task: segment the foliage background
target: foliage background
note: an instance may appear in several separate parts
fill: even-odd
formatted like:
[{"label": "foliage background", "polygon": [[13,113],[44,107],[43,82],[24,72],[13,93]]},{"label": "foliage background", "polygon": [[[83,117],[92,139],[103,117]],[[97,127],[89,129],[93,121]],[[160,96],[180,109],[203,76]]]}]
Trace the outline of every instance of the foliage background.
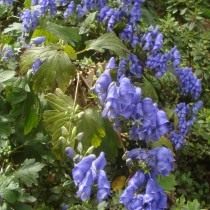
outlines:
[{"label": "foliage background", "polygon": [[[32,50],[25,54],[24,49],[20,49],[20,43],[16,41],[21,32],[19,23],[18,14],[23,8],[27,8],[31,1],[16,1],[13,7],[0,6],[0,50],[6,45],[12,45],[15,49],[17,59],[12,59],[7,62],[1,61],[0,66],[0,163],[1,167],[0,176],[0,209],[41,210],[61,209],[68,205],[70,209],[95,209],[95,202],[82,204],[75,197],[75,188],[69,175],[72,163],[64,154],[65,147],[74,145],[79,132],[84,132],[85,148],[78,147],[82,151],[92,146],[97,148],[104,147],[111,163],[107,171],[114,170],[112,186],[115,193],[109,205],[109,209],[124,209],[117,202],[119,194],[124,184],[126,175],[124,171],[116,165],[115,161],[120,165],[122,150],[118,143],[109,139],[117,139],[108,122],[102,119],[96,109],[95,96],[91,93],[90,88],[94,83],[96,76],[102,69],[106,60],[106,53],[101,57],[101,43],[115,39],[115,47],[111,44],[105,47],[119,54],[125,53],[126,49],[121,48],[119,40],[114,37],[103,36],[96,42],[87,44],[84,52],[80,52],[85,46],[85,41],[96,39],[98,35],[98,27],[94,21],[94,15],[84,22],[74,28],[62,25],[58,17],[51,22],[48,17],[42,21],[40,27],[36,29],[31,38],[42,35],[47,36],[47,43],[55,43],[61,38],[64,42],[52,48],[48,47],[51,54],[44,55],[42,46],[36,52]],[[200,113],[199,118],[192,131],[187,138],[187,143],[183,150],[177,152],[176,172],[166,180],[162,180],[162,184],[170,196],[171,209],[184,209],[188,210],[210,209],[210,102],[209,98],[210,70],[210,6],[208,1],[195,0],[147,0],[144,5],[143,12],[144,19],[143,26],[146,27],[152,24],[158,24],[165,37],[165,48],[172,47],[175,43],[180,50],[183,58],[183,63],[193,68],[202,80],[204,108]],[[29,73],[24,74],[37,54],[53,57],[41,70],[41,74],[33,76]],[[170,80],[165,82],[164,92],[170,96],[167,92],[171,88]],[[50,74],[54,65],[61,70],[55,75]],[[49,78],[40,84],[40,77]],[[64,56],[59,53],[63,53],[66,59],[60,60]],[[98,209],[105,209],[102,204]],[[93,54],[90,49],[98,51]]]}]

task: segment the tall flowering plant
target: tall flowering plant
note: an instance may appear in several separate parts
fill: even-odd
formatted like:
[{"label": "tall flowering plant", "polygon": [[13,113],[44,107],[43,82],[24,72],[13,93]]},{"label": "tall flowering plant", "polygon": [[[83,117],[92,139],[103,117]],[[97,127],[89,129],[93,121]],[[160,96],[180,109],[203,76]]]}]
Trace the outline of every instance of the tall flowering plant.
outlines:
[{"label": "tall flowering plant", "polygon": [[[95,0],[67,1],[69,0],[32,0],[31,9],[25,9],[20,15],[22,30],[21,39],[25,47],[30,50],[34,46],[43,46],[46,40],[44,36],[36,37],[27,44],[27,40],[45,16],[62,18],[67,23],[72,21],[78,23],[94,12],[94,21],[108,33],[115,34],[128,49],[124,55],[110,55],[105,67],[92,88],[92,92],[97,96],[102,116],[109,121],[119,138],[124,152],[122,158],[130,175],[126,185],[120,196],[119,203],[123,204],[128,210],[156,210],[167,209],[167,195],[157,181],[158,176],[168,176],[174,169],[175,158],[172,149],[165,146],[153,146],[163,138],[168,139],[171,143],[174,151],[180,149],[185,143],[185,139],[196,118],[198,112],[202,106],[202,101],[199,100],[202,90],[200,81],[193,72],[192,68],[181,66],[181,56],[176,46],[166,51],[164,47],[164,37],[158,27],[152,25],[146,29],[142,26],[142,7],[145,0],[123,0],[119,1]],[[75,150],[81,150],[81,142],[78,140],[77,144],[73,144],[65,150],[68,157],[74,161],[71,176],[77,189],[76,195],[83,201],[90,200],[95,185],[96,187],[98,203],[108,199],[111,194],[111,181],[106,172],[107,161],[105,152],[92,150],[97,154],[75,154]],[[174,85],[177,92],[174,101],[178,104],[172,105],[174,118],[168,115],[165,104],[148,95],[142,86],[148,77],[160,82],[166,75],[171,75],[174,79]],[[64,61],[69,59],[67,55],[73,49],[63,44],[61,48],[52,48],[53,54],[48,57],[44,48],[40,47],[40,56],[33,60],[31,67],[34,76],[38,75],[49,63],[50,58],[57,59],[56,63],[60,62],[59,58],[66,56]],[[9,59],[11,53],[9,48],[2,51],[3,59]],[[75,138],[75,130],[72,129],[71,139],[81,139],[80,132]],[[13,1],[0,1],[10,5]],[[68,62],[67,68],[72,67],[71,62]],[[75,61],[76,55],[69,57]],[[62,127],[62,133],[68,132]],[[164,91],[157,94],[164,95]],[[75,100],[72,106],[75,108]],[[57,84],[61,82],[56,79]],[[75,113],[75,109],[70,112]],[[59,53],[63,50],[64,54]],[[56,71],[56,77],[59,76]]]}]

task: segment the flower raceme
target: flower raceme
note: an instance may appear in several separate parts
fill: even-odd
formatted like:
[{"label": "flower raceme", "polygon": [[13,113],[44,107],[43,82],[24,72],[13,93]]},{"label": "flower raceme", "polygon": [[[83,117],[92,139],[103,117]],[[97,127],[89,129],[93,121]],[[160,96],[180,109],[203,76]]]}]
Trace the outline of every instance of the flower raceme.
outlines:
[{"label": "flower raceme", "polygon": [[79,163],[75,164],[75,166],[72,171],[72,174],[75,185],[78,187],[77,196],[81,198],[81,200],[85,201],[89,199],[91,195],[92,188],[95,183],[97,183],[98,190],[97,195],[97,199],[99,203],[106,199],[109,196],[110,192],[110,184],[105,173],[104,168],[106,165],[106,160],[103,152],[101,152],[99,156],[96,158],[96,156],[92,154],[88,156],[82,158],[82,159]]}]

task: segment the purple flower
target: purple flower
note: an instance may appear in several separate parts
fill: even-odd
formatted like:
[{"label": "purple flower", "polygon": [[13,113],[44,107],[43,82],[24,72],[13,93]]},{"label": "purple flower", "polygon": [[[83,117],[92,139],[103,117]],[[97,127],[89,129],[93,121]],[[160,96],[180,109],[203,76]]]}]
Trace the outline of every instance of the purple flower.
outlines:
[{"label": "purple flower", "polygon": [[109,196],[110,192],[110,184],[107,178],[106,174],[104,170],[99,170],[97,182],[98,188],[97,195],[97,199],[98,203],[102,202],[104,200]]},{"label": "purple flower", "polygon": [[64,13],[64,17],[65,19],[69,17],[74,13],[75,9],[75,5],[74,1],[71,1],[68,5],[68,6]]},{"label": "purple flower", "polygon": [[44,41],[45,43],[46,37],[44,36],[39,36],[41,37],[37,37],[33,39],[32,40],[33,44],[39,45],[43,43]]},{"label": "purple flower", "polygon": [[41,14],[43,15],[47,13],[49,10],[50,15],[54,16],[55,14],[56,16],[57,9],[56,5],[56,1],[54,0],[40,0],[39,2]]},{"label": "purple flower", "polygon": [[[129,180],[128,185],[122,194],[120,198],[120,203],[124,204],[127,209],[130,210],[143,210],[141,209],[150,210],[159,210],[166,209],[167,207],[167,197],[162,188],[156,183],[154,179],[149,177],[149,175],[145,175],[142,171],[137,171],[131,179]],[[137,193],[140,192],[142,193]]]},{"label": "purple flower", "polygon": [[79,185],[79,188],[77,192],[77,196],[83,201],[85,201],[89,199],[91,194],[92,186],[94,183],[94,178],[92,170],[91,169],[87,171],[86,171],[85,175],[83,179]]},{"label": "purple flower", "polygon": [[66,147],[65,150],[65,152],[67,156],[69,159],[73,159],[74,155],[75,157],[75,152],[73,148],[71,147]]},{"label": "purple flower", "polygon": [[77,195],[83,201],[85,201],[89,199],[91,194],[92,188],[95,183],[97,183],[98,187],[97,198],[98,202],[100,202],[105,199],[107,198],[110,193],[110,184],[108,181],[105,171],[103,170],[106,165],[106,162],[105,157],[103,152],[101,152],[97,159],[95,155],[90,155],[85,157],[77,164],[75,166],[72,171],[73,179],[75,184],[78,188]]},{"label": "purple flower", "polygon": [[40,67],[42,64],[43,63],[40,58],[37,58],[32,65],[32,73],[35,74],[40,68]]},{"label": "purple flower", "polygon": [[192,96],[193,99],[198,99],[200,96],[202,89],[201,85],[201,81],[194,75],[191,68],[177,68],[176,71],[176,75],[179,81],[181,90],[184,95],[188,95]]},{"label": "purple flower", "polygon": [[3,61],[7,61],[14,56],[14,52],[12,48],[13,47],[6,45],[8,46],[4,46],[2,51],[0,55],[1,55]]},{"label": "purple flower", "polygon": [[130,150],[125,153],[125,158],[134,161],[144,162],[150,169],[150,171],[153,176],[160,175],[167,176],[173,169],[174,165],[174,161],[175,161],[172,153],[171,150],[170,150],[165,147],[159,147],[149,150],[142,149],[138,148]]},{"label": "purple flower", "polygon": [[151,69],[151,70],[155,72],[155,76],[159,78],[165,74],[165,73],[168,69],[168,64],[170,60],[171,62],[171,58],[170,53],[163,53],[165,54],[159,53],[153,53],[151,54],[147,57],[146,66]]},{"label": "purple flower", "polygon": [[161,110],[160,111],[150,98],[144,98],[142,102],[138,103],[138,104],[133,115],[134,121],[132,126],[130,130],[130,135],[131,139],[135,140],[154,141],[159,139],[162,135],[166,134],[169,130],[169,121],[165,112]]},{"label": "purple flower", "polygon": [[75,185],[77,186],[81,183],[85,176],[85,175],[90,168],[92,164],[92,163],[96,157],[94,157],[96,156],[91,154],[91,155],[84,157],[79,163],[75,165],[74,170],[73,168],[72,173]]},{"label": "purple flower", "polygon": [[12,5],[13,4],[13,0],[0,0],[0,5],[3,4],[8,5]]},{"label": "purple flower", "polygon": [[39,11],[37,10],[32,11],[28,9],[24,10],[20,17],[22,22],[23,30],[23,32],[29,33],[29,32],[33,31],[36,27],[37,26],[40,15]]}]

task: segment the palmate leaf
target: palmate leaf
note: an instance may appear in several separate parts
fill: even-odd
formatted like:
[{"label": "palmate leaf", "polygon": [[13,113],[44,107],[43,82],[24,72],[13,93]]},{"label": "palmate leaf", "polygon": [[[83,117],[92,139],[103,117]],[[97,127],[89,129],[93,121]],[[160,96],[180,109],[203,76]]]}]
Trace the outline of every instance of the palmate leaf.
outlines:
[{"label": "palmate leaf", "polygon": [[22,183],[29,187],[33,185],[31,184],[37,184],[37,180],[39,176],[39,174],[38,174],[44,166],[44,164],[40,163],[35,161],[35,159],[25,159],[25,160],[21,166],[17,171],[15,171],[14,175],[15,179],[19,180]]},{"label": "palmate leaf", "polygon": [[100,37],[94,40],[87,41],[86,44],[86,50],[95,50],[101,52],[102,52],[106,49],[107,50],[113,51],[116,55],[123,56],[124,56],[129,52],[127,48],[126,47],[117,36],[113,33],[107,33],[100,36]]},{"label": "palmate leaf", "polygon": [[[55,95],[51,93],[46,96],[46,98],[49,104],[52,109],[50,110],[45,110],[44,115],[43,114],[45,127],[52,137],[52,146],[55,153],[58,159],[62,159],[63,155],[64,148],[69,144],[72,146],[74,145],[74,142],[69,142],[69,139],[73,126],[71,119],[73,119],[74,108],[73,105],[73,101],[71,97],[64,94],[60,89],[56,89]],[[63,128],[67,130],[67,133],[63,134]],[[65,138],[61,138],[59,137],[64,137]]]},{"label": "palmate leaf", "polygon": [[106,157],[111,161],[114,161],[118,153],[118,148],[119,150],[120,145],[118,141],[118,137],[116,133],[109,122],[103,119],[100,112],[94,109],[88,109],[84,111],[84,114],[78,123],[77,128],[78,128],[78,132],[83,132],[84,136],[83,134],[82,142],[85,150],[89,148],[90,146],[94,146],[96,148],[101,151],[103,151],[106,153]]},{"label": "palmate leaf", "polygon": [[41,24],[41,28],[49,32],[55,36],[59,39],[60,39],[67,43],[71,43],[73,46],[78,42],[81,40],[81,36],[79,34],[79,29],[75,27],[64,26],[56,24],[57,23],[49,22],[42,22]]},{"label": "palmate leaf", "polygon": [[96,148],[101,145],[101,142],[102,140],[105,136],[105,132],[103,122],[103,120],[100,113],[96,110],[90,109],[86,109],[80,121],[79,123],[78,121],[78,132],[82,132],[84,134],[83,137],[82,142],[85,150],[89,148],[90,146],[94,146]]},{"label": "palmate leaf", "polygon": [[7,202],[11,203],[15,203],[17,201],[18,197],[18,192],[17,192],[19,187],[19,183],[15,181],[13,176],[6,176],[2,174],[1,176],[0,174],[0,192],[1,198],[5,199]]},{"label": "palmate leaf", "polygon": [[97,12],[94,12],[90,13],[87,17],[82,23],[79,29],[79,34],[84,34],[89,32],[91,28],[91,24],[93,23],[96,18],[96,16]]},{"label": "palmate leaf", "polygon": [[167,176],[159,176],[158,178],[158,182],[160,185],[164,190],[164,191],[169,192],[171,192],[175,190],[175,187],[177,184],[175,177],[173,174],[171,174]]},{"label": "palmate leaf", "polygon": [[34,47],[29,49],[25,51],[21,58],[20,69],[21,67],[21,73],[26,73],[27,70],[31,68],[33,63],[38,57],[43,63],[40,68],[33,77],[33,87],[36,91],[51,90],[55,89],[57,86],[63,90],[64,90],[68,87],[69,81],[75,74],[75,68],[71,61],[69,55],[63,50],[65,49],[60,46],[50,46],[46,47]]},{"label": "palmate leaf", "polygon": [[15,71],[7,70],[0,70],[0,83],[2,83],[8,80],[13,78],[15,75]]}]

